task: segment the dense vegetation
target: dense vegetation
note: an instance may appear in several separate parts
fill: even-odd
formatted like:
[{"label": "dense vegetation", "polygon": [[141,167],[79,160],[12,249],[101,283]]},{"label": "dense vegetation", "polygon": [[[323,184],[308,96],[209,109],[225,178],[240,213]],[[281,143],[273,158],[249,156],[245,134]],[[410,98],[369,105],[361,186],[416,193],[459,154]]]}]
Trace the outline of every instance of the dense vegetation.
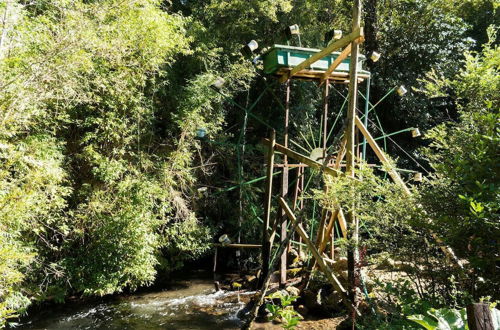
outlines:
[{"label": "dense vegetation", "polygon": [[[320,47],[325,44],[324,36],[333,26],[349,32],[352,2],[345,0],[206,0],[202,1],[114,0],[89,1],[79,0],[0,1],[0,249],[0,326],[33,302],[63,299],[70,294],[105,295],[151,284],[159,273],[169,272],[208,252],[210,242],[224,232],[250,242],[259,240],[259,219],[262,215],[262,184],[241,184],[264,174],[260,141],[275,126],[281,138],[283,87],[261,73],[259,65],[241,56],[239,48],[253,38],[264,47],[283,42],[282,28],[295,23],[300,24],[302,46]],[[399,147],[387,140],[386,147],[400,167],[428,172],[422,185],[413,187],[414,197],[405,197],[377,171],[361,168],[365,180],[358,194],[371,202],[359,205],[369,251],[375,254],[385,250],[394,258],[420,264],[411,275],[418,285],[418,298],[439,305],[460,305],[489,295],[498,300],[498,271],[500,226],[499,215],[500,52],[495,24],[499,22],[499,3],[494,0],[367,0],[364,21],[367,34],[364,53],[376,50],[384,54],[378,63],[366,62],[373,75],[372,100],[378,101],[393,87],[403,84],[410,90],[403,99],[392,93],[372,112],[388,133],[412,126],[425,131],[425,139],[397,136]],[[302,146],[310,142],[309,131],[320,126],[320,89],[310,83],[294,82],[290,132]],[[430,226],[467,264],[464,273],[449,269],[427,232]],[[319,193],[315,197],[325,206],[347,189],[341,181],[332,184],[330,197]],[[226,82],[219,92],[209,87],[220,75]],[[331,104],[342,103],[341,90],[330,95]],[[198,128],[205,129],[209,137],[201,141],[195,137]],[[256,255],[244,255],[244,263],[255,264]],[[384,196],[384,204],[372,196]],[[424,281],[432,270],[436,276]],[[311,185],[320,186],[320,176]],[[251,111],[242,110],[257,102]],[[422,220],[427,217],[435,220],[431,223]]]}]

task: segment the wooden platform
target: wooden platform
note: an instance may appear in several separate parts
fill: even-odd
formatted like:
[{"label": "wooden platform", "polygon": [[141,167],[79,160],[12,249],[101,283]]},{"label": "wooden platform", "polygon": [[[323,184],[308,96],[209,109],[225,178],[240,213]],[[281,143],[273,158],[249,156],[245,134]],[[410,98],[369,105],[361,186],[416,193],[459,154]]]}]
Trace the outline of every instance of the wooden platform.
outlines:
[{"label": "wooden platform", "polygon": [[[292,79],[307,80],[311,81],[312,80],[316,80],[320,81],[325,71],[314,70],[308,69],[304,69],[295,74]],[[343,84],[349,84],[349,74],[346,72],[342,72],[334,71],[328,78],[332,83]],[[273,74],[276,76],[282,76],[287,73],[291,71],[291,68],[281,68]],[[368,72],[364,73],[358,73],[358,82],[361,82],[368,78],[370,75]]]},{"label": "wooden platform", "polygon": [[[354,40],[362,40],[359,30],[333,43],[324,49],[296,47],[287,45],[275,45],[263,55],[264,73],[279,77],[282,82],[288,79],[313,80],[323,82],[327,79],[334,83],[348,83],[351,58],[350,53],[351,46],[350,42]],[[366,57],[360,53],[357,59],[357,67],[358,81],[361,82],[370,76],[370,72],[363,69],[363,65]],[[330,50],[343,48],[342,52]]]}]

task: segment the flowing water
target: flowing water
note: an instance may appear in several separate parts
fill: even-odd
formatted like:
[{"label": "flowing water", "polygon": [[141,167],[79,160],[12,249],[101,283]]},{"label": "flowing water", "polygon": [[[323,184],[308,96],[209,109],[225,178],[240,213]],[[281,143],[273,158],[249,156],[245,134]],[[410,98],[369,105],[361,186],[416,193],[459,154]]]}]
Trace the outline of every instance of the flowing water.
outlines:
[{"label": "flowing water", "polygon": [[16,329],[239,329],[243,322],[237,317],[238,311],[243,308],[244,302],[248,300],[252,293],[223,292],[225,291],[214,292],[213,282],[208,279],[188,279],[176,281],[171,284],[168,289],[161,291],[123,295],[97,302],[89,303],[72,303],[46,308],[40,311],[33,312],[20,322]]}]

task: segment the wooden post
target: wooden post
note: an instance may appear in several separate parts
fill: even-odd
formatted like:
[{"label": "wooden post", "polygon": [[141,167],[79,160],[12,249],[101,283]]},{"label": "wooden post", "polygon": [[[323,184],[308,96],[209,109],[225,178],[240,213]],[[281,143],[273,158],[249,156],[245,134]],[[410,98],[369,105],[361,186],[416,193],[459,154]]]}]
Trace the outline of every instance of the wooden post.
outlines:
[{"label": "wooden post", "polygon": [[[290,79],[286,83],[285,115],[284,132],[284,147],[288,149],[288,139],[289,117],[290,95]],[[283,156],[283,162],[284,166],[282,171],[282,175],[281,196],[286,197],[288,193],[289,173],[288,162],[288,158],[285,153]],[[289,248],[285,249],[280,258],[280,285],[283,286],[286,284],[287,278],[286,272],[287,268],[287,255],[288,249]],[[285,239],[287,231],[287,219],[283,210],[282,209],[281,216],[281,241],[283,242]]]},{"label": "wooden post", "polygon": [[[357,42],[351,42],[351,52],[349,76],[350,77],[349,86],[347,124],[346,137],[347,141],[346,146],[346,174],[350,177],[354,177],[355,161],[355,122],[357,102],[358,82],[357,75],[358,67],[359,47]],[[351,196],[353,199],[350,209],[347,215],[347,221],[351,231],[351,238],[353,241],[353,248],[348,250],[348,271],[349,295],[352,302],[356,308],[358,304],[357,288],[360,278],[360,272],[359,268],[357,242],[358,244],[358,222],[355,215],[354,208],[354,203],[355,196]],[[354,0],[352,28],[353,31],[360,29],[362,5],[360,0]],[[351,313],[352,323],[353,330],[355,327],[356,313]]]},{"label": "wooden post", "polygon": [[262,236],[262,270],[261,275],[259,281],[259,288],[262,284],[269,271],[270,254],[271,250],[270,237],[268,229],[270,226],[270,218],[272,195],[273,172],[274,162],[274,147],[276,143],[276,134],[274,130],[271,130],[270,140],[267,158],[267,167],[266,172],[267,172],[265,201],[264,212],[265,212]]},{"label": "wooden post", "polygon": [[220,291],[220,288],[218,280],[216,270],[217,272],[217,258],[218,250],[216,246],[214,253],[213,270],[213,277],[215,290],[218,291],[216,292]]},{"label": "wooden post", "polygon": [[[327,166],[329,165],[325,163],[326,159],[327,140],[328,120],[328,105],[329,87],[329,83],[328,78],[324,87],[323,94],[323,138],[322,136],[323,142],[323,162]],[[329,214],[328,210],[322,208],[322,213],[321,218],[317,232],[316,245],[319,248],[324,238],[325,232],[325,228],[326,220]],[[327,192],[327,187],[324,185],[324,191]]]},{"label": "wooden post", "polygon": [[327,79],[324,87],[323,96],[323,149],[323,162],[326,158],[326,153],[327,143],[328,131],[327,133],[328,127],[328,109],[329,103],[328,105],[329,91],[329,80]]},{"label": "wooden post", "polygon": [[476,303],[467,306],[467,322],[470,330],[494,330],[492,313],[491,312],[488,304],[484,303]]},{"label": "wooden post", "polygon": [[330,243],[330,257],[332,260],[336,260],[334,259],[335,247],[335,228],[332,228]]},{"label": "wooden post", "polygon": [[[275,269],[278,258],[274,258],[272,263],[269,267],[270,271],[266,275],[261,278],[260,282],[262,282],[261,286],[259,286],[260,290],[261,290],[257,297],[257,299],[245,323],[240,329],[246,330],[250,329],[251,324],[256,317],[258,313],[259,307],[263,304],[267,291],[269,287],[272,273]],[[287,247],[297,224],[294,224],[293,228],[288,232],[287,231],[285,240],[281,242],[278,248],[277,255],[281,254]]]},{"label": "wooden post", "polygon": [[[297,176],[295,192],[293,203],[293,207],[294,211],[297,207],[301,210],[303,209],[303,204],[304,202],[302,198],[298,201],[299,195],[303,191],[304,187],[304,180],[305,168],[300,166],[297,170]],[[298,251],[299,256],[301,256],[302,248],[302,239],[299,235],[298,240],[299,240]],[[299,205],[296,203],[299,202]]]}]

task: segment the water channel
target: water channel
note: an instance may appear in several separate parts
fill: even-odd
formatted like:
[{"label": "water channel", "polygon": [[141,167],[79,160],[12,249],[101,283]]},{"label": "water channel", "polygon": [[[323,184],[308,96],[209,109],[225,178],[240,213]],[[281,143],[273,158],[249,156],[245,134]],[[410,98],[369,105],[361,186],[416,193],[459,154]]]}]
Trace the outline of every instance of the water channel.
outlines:
[{"label": "water channel", "polygon": [[69,302],[65,304],[49,306],[38,310],[33,310],[19,322],[15,329],[132,329],[239,329],[243,322],[236,316],[252,293],[227,292],[223,291],[215,292],[213,282],[209,277],[195,274],[181,279],[174,280],[164,289],[139,293],[118,295],[110,298],[89,302]]}]

